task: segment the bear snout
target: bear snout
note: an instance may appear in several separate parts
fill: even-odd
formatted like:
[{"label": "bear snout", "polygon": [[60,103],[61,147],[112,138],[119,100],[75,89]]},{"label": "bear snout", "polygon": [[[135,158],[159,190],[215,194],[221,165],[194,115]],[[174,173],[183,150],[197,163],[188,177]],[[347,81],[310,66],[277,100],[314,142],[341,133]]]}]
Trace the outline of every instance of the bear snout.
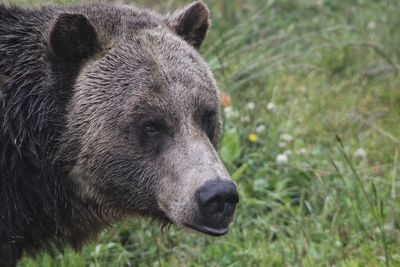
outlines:
[{"label": "bear snout", "polygon": [[232,220],[237,204],[239,201],[239,197],[236,186],[232,181],[222,180],[212,180],[208,181],[197,190],[195,195],[199,213],[194,224],[186,224],[191,228],[204,233],[217,236],[227,233],[229,224]]},{"label": "bear snout", "polygon": [[210,181],[206,183],[198,190],[196,194],[196,198],[199,210],[203,217],[209,219],[222,219],[226,217],[231,217],[235,210],[236,205],[239,200],[238,192],[234,183],[230,181],[217,181]]}]

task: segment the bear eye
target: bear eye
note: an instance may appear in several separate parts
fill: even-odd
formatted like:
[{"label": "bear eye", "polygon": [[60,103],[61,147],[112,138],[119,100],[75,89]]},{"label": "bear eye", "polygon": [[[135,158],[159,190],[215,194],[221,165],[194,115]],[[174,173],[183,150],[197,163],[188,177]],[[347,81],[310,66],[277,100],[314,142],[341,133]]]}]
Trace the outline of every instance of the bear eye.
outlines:
[{"label": "bear eye", "polygon": [[141,134],[140,142],[144,149],[149,153],[153,153],[156,155],[160,154],[164,147],[167,140],[168,130],[165,124],[162,120],[153,120],[142,123],[140,128]]},{"label": "bear eye", "polygon": [[215,126],[216,118],[216,114],[218,114],[214,111],[205,111],[204,115],[203,116],[203,126],[206,133],[209,137],[211,139],[213,135]]},{"label": "bear eye", "polygon": [[159,134],[160,132],[160,126],[157,124],[153,122],[150,122],[145,124],[142,129],[143,133],[147,136],[154,136]]},{"label": "bear eye", "polygon": [[216,113],[213,111],[206,111],[204,115],[204,119],[203,119],[205,124],[208,124],[213,123],[213,122],[215,118]]}]

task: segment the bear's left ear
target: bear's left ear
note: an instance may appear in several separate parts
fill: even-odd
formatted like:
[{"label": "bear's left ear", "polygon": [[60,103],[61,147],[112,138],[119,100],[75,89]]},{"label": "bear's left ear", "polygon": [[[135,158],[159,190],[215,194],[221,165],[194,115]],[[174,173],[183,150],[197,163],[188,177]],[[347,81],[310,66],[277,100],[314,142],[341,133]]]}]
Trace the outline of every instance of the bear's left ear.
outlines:
[{"label": "bear's left ear", "polygon": [[167,25],[176,33],[190,44],[197,49],[199,49],[206,36],[208,29],[210,25],[209,15],[209,11],[206,5],[201,1],[197,1],[181,9],[176,11],[171,15],[167,19]]},{"label": "bear's left ear", "polygon": [[99,48],[97,36],[95,29],[85,16],[81,14],[62,13],[58,17],[50,33],[50,42],[51,48],[56,57],[71,63],[79,63],[83,60],[93,56],[98,49]]}]

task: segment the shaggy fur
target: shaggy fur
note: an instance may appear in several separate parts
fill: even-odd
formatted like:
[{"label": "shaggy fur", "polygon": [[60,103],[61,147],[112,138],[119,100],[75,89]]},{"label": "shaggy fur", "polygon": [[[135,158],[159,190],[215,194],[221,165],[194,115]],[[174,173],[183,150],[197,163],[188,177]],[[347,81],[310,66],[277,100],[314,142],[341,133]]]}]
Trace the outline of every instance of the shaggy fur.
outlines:
[{"label": "shaggy fur", "polygon": [[[217,89],[211,74],[197,51],[205,37],[209,25],[207,8],[199,1],[167,17],[148,11],[126,6],[115,6],[96,4],[65,7],[47,7],[35,10],[0,5],[0,266],[14,266],[24,253],[34,255],[43,250],[61,249],[67,244],[79,250],[83,242],[95,237],[99,232],[113,222],[136,215],[142,215],[181,225],[194,222],[198,216],[194,201],[195,192],[207,179],[230,179],[216,153],[219,130]],[[231,217],[215,223],[211,227],[223,227],[231,221]]]}]

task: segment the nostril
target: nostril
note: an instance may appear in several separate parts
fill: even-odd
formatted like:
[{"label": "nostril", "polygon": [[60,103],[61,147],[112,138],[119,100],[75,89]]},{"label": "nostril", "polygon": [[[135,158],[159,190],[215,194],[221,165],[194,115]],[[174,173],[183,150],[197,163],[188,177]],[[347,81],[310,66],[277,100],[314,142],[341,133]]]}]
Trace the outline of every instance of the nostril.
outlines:
[{"label": "nostril", "polygon": [[196,196],[199,208],[201,213],[206,217],[210,217],[217,214],[222,214],[226,216],[231,216],[235,209],[236,203],[238,203],[239,199],[235,184],[231,181],[227,181],[213,180],[215,181],[210,181],[203,185],[197,192]]},{"label": "nostril", "polygon": [[236,194],[232,195],[234,196],[228,197],[230,198],[226,201],[233,204],[237,204],[239,201],[239,197],[236,191]]}]

